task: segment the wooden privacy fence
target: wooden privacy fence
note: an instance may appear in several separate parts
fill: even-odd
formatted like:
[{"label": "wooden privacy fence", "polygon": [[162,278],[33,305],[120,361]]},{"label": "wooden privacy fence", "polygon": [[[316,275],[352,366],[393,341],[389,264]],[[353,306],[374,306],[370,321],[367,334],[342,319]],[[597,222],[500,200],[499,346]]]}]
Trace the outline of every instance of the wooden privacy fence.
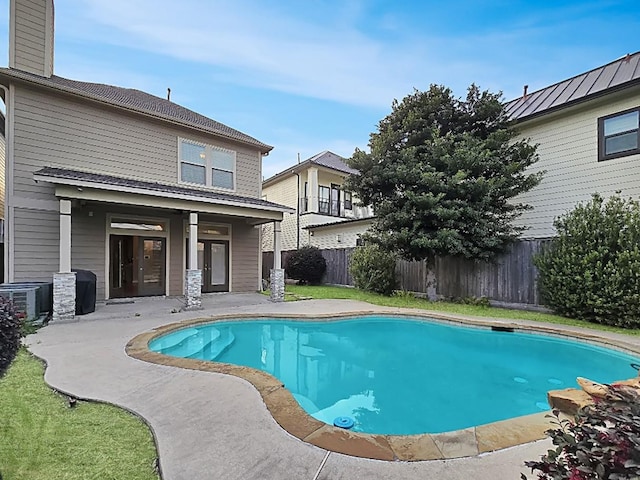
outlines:
[{"label": "wooden privacy fence", "polygon": [[[490,262],[482,262],[449,257],[436,258],[434,269],[430,272],[425,261],[412,261],[398,260],[396,268],[400,289],[415,292],[427,294],[434,289],[437,296],[447,298],[485,297],[496,302],[540,306],[541,302],[537,285],[537,270],[533,263],[533,256],[538,253],[548,240],[520,240],[512,245],[507,251]],[[355,248],[321,250],[327,262],[327,270],[324,281],[329,284],[354,285],[348,268],[350,258]],[[273,252],[263,252],[263,278],[269,278],[269,272],[273,264]],[[283,269],[289,252],[282,252]]]}]

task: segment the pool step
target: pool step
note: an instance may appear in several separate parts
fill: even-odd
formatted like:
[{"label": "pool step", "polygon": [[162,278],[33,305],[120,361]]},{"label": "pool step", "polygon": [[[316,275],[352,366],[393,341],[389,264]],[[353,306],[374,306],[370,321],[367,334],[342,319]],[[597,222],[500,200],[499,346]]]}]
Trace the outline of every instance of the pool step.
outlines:
[{"label": "pool step", "polygon": [[190,328],[178,331],[165,337],[152,341],[149,346],[150,350],[168,355],[189,358],[195,358],[209,360],[214,360],[224,352],[228,347],[234,343],[235,339],[234,335],[227,329],[221,330],[211,327],[207,329],[206,337],[201,330],[194,328]]},{"label": "pool step", "polygon": [[176,347],[188,338],[197,336],[198,330],[194,328],[189,328],[178,331],[151,341],[148,348],[152,351],[162,353],[169,349]]},{"label": "pool step", "polygon": [[211,342],[212,345],[207,353],[207,360],[215,360],[231,346],[235,342],[235,337],[231,331],[226,329],[220,333],[216,340]]}]

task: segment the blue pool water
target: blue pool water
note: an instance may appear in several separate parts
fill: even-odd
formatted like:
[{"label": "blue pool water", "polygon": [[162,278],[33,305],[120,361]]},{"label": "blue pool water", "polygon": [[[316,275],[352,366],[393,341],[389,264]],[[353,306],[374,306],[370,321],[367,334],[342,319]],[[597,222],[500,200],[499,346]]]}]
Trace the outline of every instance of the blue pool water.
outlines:
[{"label": "blue pool water", "polygon": [[282,381],[303,408],[313,417],[330,424],[338,417],[348,416],[355,420],[354,430],[369,433],[401,435],[450,431],[547,410],[546,391],[577,386],[575,378],[581,376],[605,383],[638,375],[629,363],[640,363],[639,359],[618,351],[554,337],[524,333],[500,332],[408,318],[368,316],[329,322],[294,321],[279,319],[262,319],[220,322],[178,330],[153,340],[149,349],[170,355],[243,365],[268,372]]}]

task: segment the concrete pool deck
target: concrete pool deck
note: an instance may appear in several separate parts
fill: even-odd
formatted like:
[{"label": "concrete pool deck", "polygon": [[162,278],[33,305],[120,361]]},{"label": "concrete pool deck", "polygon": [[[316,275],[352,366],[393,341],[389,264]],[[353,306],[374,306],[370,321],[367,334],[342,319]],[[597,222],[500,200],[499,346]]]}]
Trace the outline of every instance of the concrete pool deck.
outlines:
[{"label": "concrete pool deck", "polygon": [[[135,303],[101,304],[95,313],[79,318],[77,322],[48,325],[27,339],[30,350],[49,364],[44,377],[52,387],[80,398],[104,401],[129,409],[145,419],[155,432],[163,478],[168,479],[348,479],[413,479],[436,478],[448,479],[491,478],[495,480],[519,478],[520,472],[529,473],[522,461],[537,459],[550,445],[548,439],[473,457],[416,462],[390,462],[354,457],[332,452],[326,458],[327,450],[299,440],[280,427],[266,407],[258,390],[246,381],[231,375],[153,364],[134,359],[124,352],[131,338],[170,323],[223,314],[251,315],[342,314],[352,312],[400,312],[394,308],[386,308],[349,300],[312,300],[274,304],[259,294],[206,295],[203,302],[204,310],[193,312],[170,313],[180,307],[180,300],[170,298],[136,299]],[[576,328],[546,325],[553,331],[593,335],[615,345],[640,351],[640,338]],[[501,320],[493,323],[525,326],[533,322]]]}]

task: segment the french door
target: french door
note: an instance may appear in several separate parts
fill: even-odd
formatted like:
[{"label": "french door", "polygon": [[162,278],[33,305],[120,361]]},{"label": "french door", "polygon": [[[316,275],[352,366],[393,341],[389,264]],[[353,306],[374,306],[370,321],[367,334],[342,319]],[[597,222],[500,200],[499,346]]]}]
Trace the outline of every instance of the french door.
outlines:
[{"label": "french door", "polygon": [[197,267],[202,273],[202,293],[215,292],[225,292],[229,291],[229,242],[222,240],[198,240],[197,249],[198,258]]},{"label": "french door", "polygon": [[125,235],[110,235],[110,262],[109,275],[110,281],[109,296],[115,298],[160,295],[164,295],[166,291],[166,239],[149,237]]}]

